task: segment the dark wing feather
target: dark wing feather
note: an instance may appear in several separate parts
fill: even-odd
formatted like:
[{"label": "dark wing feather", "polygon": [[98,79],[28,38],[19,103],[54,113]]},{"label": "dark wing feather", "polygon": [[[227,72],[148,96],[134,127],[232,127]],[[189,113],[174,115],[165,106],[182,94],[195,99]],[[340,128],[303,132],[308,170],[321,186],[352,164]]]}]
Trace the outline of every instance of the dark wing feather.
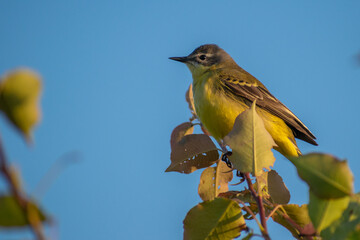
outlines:
[{"label": "dark wing feather", "polygon": [[257,106],[263,109],[280,118],[293,130],[295,137],[305,141],[314,145],[318,145],[317,144],[314,139],[316,139],[314,135],[310,131],[300,120],[300,119],[293,114],[289,109],[271,94],[261,83],[249,74],[240,73],[245,76],[244,77],[249,78],[251,76],[251,79],[246,79],[252,81],[241,80],[244,78],[239,79],[233,76],[225,75],[219,75],[223,86],[227,88],[233,95],[248,99],[251,103],[256,99]]}]

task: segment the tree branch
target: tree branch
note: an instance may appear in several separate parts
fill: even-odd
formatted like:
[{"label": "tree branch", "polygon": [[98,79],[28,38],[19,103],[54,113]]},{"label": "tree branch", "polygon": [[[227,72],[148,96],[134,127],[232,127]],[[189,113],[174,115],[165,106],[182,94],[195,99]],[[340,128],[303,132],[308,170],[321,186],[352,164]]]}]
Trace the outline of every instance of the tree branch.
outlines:
[{"label": "tree branch", "polygon": [[256,216],[250,208],[242,201],[238,199],[233,199],[233,200],[238,202],[239,203],[243,205],[243,207],[247,213],[249,213],[257,223],[260,228],[261,228],[261,224],[257,218],[256,217]]},{"label": "tree branch", "polygon": [[41,223],[37,216],[33,213],[29,207],[29,201],[24,197],[22,192],[17,183],[13,173],[11,171],[8,165],[8,164],[2,144],[1,137],[0,139],[0,172],[4,177],[9,187],[11,192],[15,199],[18,203],[27,219],[28,222],[37,240],[46,240],[46,238],[43,231]]},{"label": "tree branch", "polygon": [[263,204],[262,197],[257,194],[253,187],[252,182],[250,177],[250,173],[244,173],[245,178],[247,182],[249,189],[252,195],[256,201],[259,209],[259,212],[261,224],[263,228],[261,231],[264,238],[264,239],[269,240],[270,240],[269,234],[268,234],[266,218],[265,213],[265,209]]}]

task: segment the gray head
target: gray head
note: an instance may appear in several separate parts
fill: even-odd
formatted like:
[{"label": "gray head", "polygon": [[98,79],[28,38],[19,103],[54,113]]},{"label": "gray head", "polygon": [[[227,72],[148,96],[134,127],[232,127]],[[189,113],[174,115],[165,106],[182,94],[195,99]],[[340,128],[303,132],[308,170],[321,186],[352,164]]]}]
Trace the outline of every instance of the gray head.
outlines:
[{"label": "gray head", "polygon": [[181,62],[186,63],[190,69],[191,71],[191,68],[196,68],[200,66],[205,67],[209,67],[225,62],[229,60],[233,61],[231,57],[222,49],[216,45],[214,44],[205,44],[195,49],[192,53],[185,57],[170,57],[170,59]]}]

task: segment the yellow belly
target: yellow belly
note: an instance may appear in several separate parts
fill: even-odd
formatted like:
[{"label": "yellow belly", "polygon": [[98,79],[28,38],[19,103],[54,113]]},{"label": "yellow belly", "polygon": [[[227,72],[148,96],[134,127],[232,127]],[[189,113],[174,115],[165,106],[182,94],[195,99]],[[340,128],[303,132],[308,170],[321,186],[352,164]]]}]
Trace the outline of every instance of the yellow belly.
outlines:
[{"label": "yellow belly", "polygon": [[[213,137],[217,140],[223,139],[232,129],[236,118],[239,114],[249,107],[243,102],[239,101],[235,101],[230,98],[225,96],[221,91],[217,91],[213,86],[215,80],[209,78],[202,81],[194,82],[193,89],[195,109],[200,121]],[[283,120],[275,116],[264,110],[257,108],[257,112],[263,120],[265,127],[273,138],[278,147],[274,148],[286,156],[298,156],[299,151],[296,144],[292,131],[285,123]]]},{"label": "yellow belly", "polygon": [[235,118],[242,112],[248,108],[245,104],[236,103],[230,99],[222,97],[213,92],[208,85],[204,85],[204,88],[194,88],[194,101],[196,112],[201,122],[204,126],[216,140],[220,140],[224,138],[231,130],[234,124]]}]

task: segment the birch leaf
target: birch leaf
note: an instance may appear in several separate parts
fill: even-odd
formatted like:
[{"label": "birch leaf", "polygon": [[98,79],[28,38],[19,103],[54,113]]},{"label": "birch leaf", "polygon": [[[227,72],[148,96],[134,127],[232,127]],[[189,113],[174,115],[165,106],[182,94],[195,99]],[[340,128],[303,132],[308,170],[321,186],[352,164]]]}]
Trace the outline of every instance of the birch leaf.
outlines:
[{"label": "birch leaf", "polygon": [[270,172],[269,170],[267,177],[268,181],[268,192],[270,196],[274,203],[279,204],[287,204],[290,200],[290,193],[286,186],[285,185],[282,178],[281,177],[275,170],[271,170]]},{"label": "birch leaf", "polygon": [[231,147],[232,151],[232,155],[230,156],[230,160],[233,164],[234,168],[242,172],[250,172],[255,176],[261,174],[264,168],[270,170],[270,167],[274,165],[275,159],[271,149],[276,145],[272,137],[266,130],[262,119],[257,113],[255,108],[256,104],[254,101],[250,109],[244,111],[236,118],[234,126],[230,133],[224,138],[225,143]]},{"label": "birch leaf", "polygon": [[171,162],[170,166],[166,170],[166,172],[174,171],[182,173],[190,173],[198,169],[208,167],[215,163],[219,158],[218,151],[216,145],[212,141],[210,137],[204,134],[192,134],[192,123],[183,123],[174,129],[173,133],[172,133],[170,142],[171,148],[171,157],[170,155]]},{"label": "birch leaf", "polygon": [[227,166],[223,161],[219,161],[216,167],[209,167],[204,170],[201,175],[198,190],[199,195],[203,201],[214,200],[220,193],[227,192],[229,188],[228,187],[228,182],[232,181],[233,175],[231,169],[227,167]]},{"label": "birch leaf", "polygon": [[288,204],[283,206],[273,214],[272,219],[276,222],[289,230],[293,235],[297,239],[307,239],[305,238],[299,238],[299,235],[311,235],[315,234],[315,230],[312,224],[308,214],[308,209],[306,204],[301,206],[294,204]]},{"label": "birch leaf", "polygon": [[340,198],[351,195],[353,191],[353,176],[351,171],[346,161],[342,161],[328,154],[313,153],[305,155],[296,158],[292,157],[289,158],[292,163],[296,166],[300,178],[304,180],[309,186],[311,191],[316,195],[321,198]]},{"label": "birch leaf", "polygon": [[323,199],[319,198],[314,194],[310,190],[309,196],[310,198],[308,206],[309,215],[312,222],[316,230],[320,233],[324,229],[328,227],[333,222],[341,217],[344,211],[347,207],[350,200],[350,196],[346,196],[342,198],[330,199]]},{"label": "birch leaf", "polygon": [[206,201],[197,205],[189,211],[184,221],[184,240],[229,240],[240,236],[240,232],[246,228],[245,220],[242,215],[240,206],[235,201],[222,198],[217,198],[211,201]]},{"label": "birch leaf", "polygon": [[175,128],[172,132],[170,142],[171,148],[175,147],[178,142],[186,135],[192,134],[194,129],[193,126],[194,125],[190,122],[186,122],[181,124],[176,127]]},{"label": "birch leaf", "polygon": [[0,85],[0,110],[4,112],[6,116],[15,127],[25,136],[26,140],[31,141],[31,132],[34,126],[39,122],[40,116],[40,109],[38,105],[39,98],[42,86],[40,76],[32,70],[26,69],[18,69],[2,77]]},{"label": "birch leaf", "polygon": [[[23,210],[13,196],[0,196],[0,227],[8,227],[6,228],[15,227],[21,227],[28,226],[29,222],[28,224],[27,218]],[[45,215],[34,202],[30,202],[28,206],[28,211],[32,210],[32,214],[36,214],[37,218],[41,221],[45,221],[46,219]]]},{"label": "birch leaf", "polygon": [[341,215],[341,217],[332,223],[325,229],[321,232],[321,236],[325,239],[330,240],[336,240],[340,239],[355,240],[360,239],[360,193],[357,194],[350,197],[350,201],[345,211]]}]

